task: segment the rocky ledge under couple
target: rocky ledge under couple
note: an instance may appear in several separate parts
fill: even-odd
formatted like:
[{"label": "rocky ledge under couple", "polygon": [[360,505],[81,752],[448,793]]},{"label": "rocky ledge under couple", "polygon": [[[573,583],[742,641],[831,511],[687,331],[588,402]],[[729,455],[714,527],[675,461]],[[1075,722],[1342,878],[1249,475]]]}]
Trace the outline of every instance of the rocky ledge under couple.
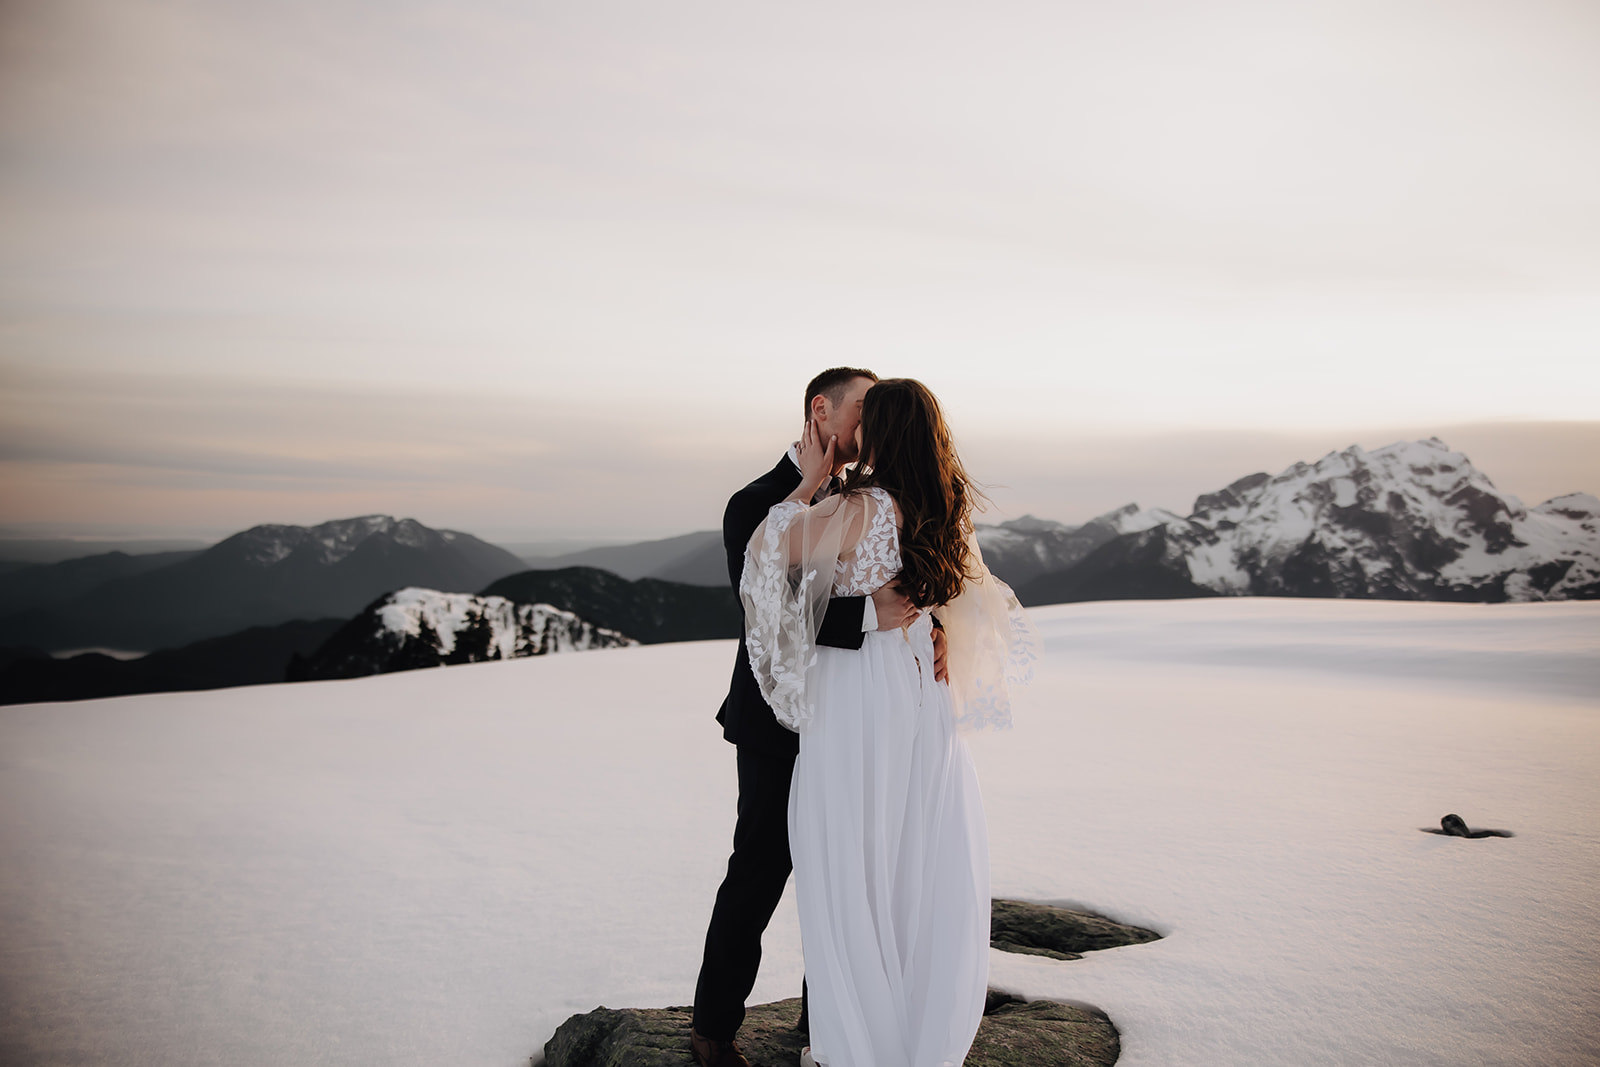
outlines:
[{"label": "rocky ledge under couple", "polygon": [[[1028,1002],[996,989],[986,993],[982,1019],[966,1058],[966,1067],[1111,1067],[1120,1056],[1120,1036],[1113,1021],[1096,1009],[1041,1000]],[[697,1061],[691,1050],[690,1006],[658,1008],[600,1008],[568,1018],[544,1046],[544,1067],[689,1067]],[[992,902],[991,943],[993,948],[1063,961],[1064,966],[1090,952],[1157,941],[1157,933],[1091,913],[1030,902],[997,899]],[[738,1041],[739,1052],[754,1067],[796,1067],[808,1039],[800,1024],[801,1002],[799,997],[749,1007]]]}]

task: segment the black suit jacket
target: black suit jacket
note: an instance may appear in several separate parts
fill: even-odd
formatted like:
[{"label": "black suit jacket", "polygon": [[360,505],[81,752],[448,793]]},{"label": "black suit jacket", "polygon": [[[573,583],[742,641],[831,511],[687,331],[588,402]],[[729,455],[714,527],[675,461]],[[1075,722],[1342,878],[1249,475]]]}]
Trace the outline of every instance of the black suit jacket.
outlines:
[{"label": "black suit jacket", "polygon": [[[798,752],[798,735],[779,724],[759,689],[750,665],[747,648],[741,639],[729,693],[717,715],[727,742],[764,751],[794,755]],[[800,484],[800,472],[786,454],[771,471],[745,486],[730,498],[723,519],[723,537],[731,583],[737,595],[747,544],[772,506],[782,501]],[[856,650],[863,645],[864,596],[831,599],[818,636],[819,645]]]}]

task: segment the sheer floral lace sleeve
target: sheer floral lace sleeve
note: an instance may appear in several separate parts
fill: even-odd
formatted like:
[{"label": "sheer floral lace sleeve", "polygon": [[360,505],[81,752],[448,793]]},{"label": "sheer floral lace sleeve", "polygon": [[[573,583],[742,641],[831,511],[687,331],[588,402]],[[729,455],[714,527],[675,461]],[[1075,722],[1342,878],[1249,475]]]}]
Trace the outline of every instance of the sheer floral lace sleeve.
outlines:
[{"label": "sheer floral lace sleeve", "polygon": [[[751,667],[763,695],[780,723],[798,733],[813,716],[805,677],[816,661],[816,640],[827,604],[841,578],[849,579],[836,591],[845,596],[872,592],[899,571],[897,554],[892,569],[856,566],[858,551],[876,545],[884,539],[886,509],[888,538],[895,546],[893,505],[880,490],[834,496],[811,507],[792,501],[774,506],[748,544],[740,586],[746,625],[745,636]],[[860,584],[878,578],[877,586]]]},{"label": "sheer floral lace sleeve", "polygon": [[1041,647],[1041,637],[1010,587],[992,574],[984,564],[974,532],[967,535],[978,577],[967,580],[961,593],[949,603],[933,610],[945,631],[947,643],[947,668],[958,728],[964,731],[1010,728],[1012,721],[1012,706],[1017,690],[1031,681]]},{"label": "sheer floral lace sleeve", "polygon": [[[814,715],[806,678],[817,660],[817,635],[831,595],[868,595],[894,579],[902,568],[895,504],[886,490],[876,488],[831,498],[811,507],[793,501],[774,506],[748,544],[740,586],[751,668],[779,723],[801,732]],[[968,533],[977,573],[954,600],[933,610],[946,632],[950,684],[958,728],[965,730],[1010,726],[1013,689],[1029,681],[1039,648],[1038,636],[1011,589],[984,568],[976,539]]]}]

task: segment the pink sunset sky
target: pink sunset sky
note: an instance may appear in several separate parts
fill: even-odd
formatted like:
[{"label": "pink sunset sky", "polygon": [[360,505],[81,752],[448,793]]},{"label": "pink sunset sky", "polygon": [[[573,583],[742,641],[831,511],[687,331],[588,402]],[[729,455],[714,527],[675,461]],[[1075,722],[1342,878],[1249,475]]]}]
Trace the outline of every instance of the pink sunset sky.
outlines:
[{"label": "pink sunset sky", "polygon": [[767,467],[796,432],[803,382],[822,367],[844,363],[924,379],[944,400],[973,474],[995,487],[992,521],[1027,513],[1073,522],[1131,501],[1185,511],[1195,493],[1347,446],[1437,434],[1527,503],[1600,485],[1600,5],[1573,2],[809,4],[9,0],[0,13],[0,534],[15,537],[218,537],[246,526],[388,512],[501,540],[655,537],[717,526],[727,494]]}]

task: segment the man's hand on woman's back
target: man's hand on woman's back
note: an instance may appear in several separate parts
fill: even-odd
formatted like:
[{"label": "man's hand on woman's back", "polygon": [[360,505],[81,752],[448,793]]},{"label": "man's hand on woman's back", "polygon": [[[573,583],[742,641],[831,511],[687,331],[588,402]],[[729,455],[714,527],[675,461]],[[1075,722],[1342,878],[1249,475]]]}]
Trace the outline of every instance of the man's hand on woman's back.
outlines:
[{"label": "man's hand on woman's back", "polygon": [[877,629],[885,632],[911,625],[919,615],[919,611],[902,593],[897,585],[892,581],[871,594],[877,621]]}]

